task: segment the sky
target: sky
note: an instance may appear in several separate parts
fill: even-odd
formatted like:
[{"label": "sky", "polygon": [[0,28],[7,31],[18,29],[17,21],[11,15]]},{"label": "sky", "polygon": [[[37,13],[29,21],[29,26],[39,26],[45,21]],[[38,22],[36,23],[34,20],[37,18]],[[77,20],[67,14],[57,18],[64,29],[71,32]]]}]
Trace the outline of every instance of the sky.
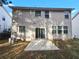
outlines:
[{"label": "sky", "polygon": [[[12,1],[12,4],[15,6],[20,6],[33,7],[42,7],[55,8],[75,8],[72,12],[72,16],[74,16],[79,10],[79,0],[9,0],[7,1]],[[9,13],[11,13],[11,9],[10,9],[6,7]]]}]

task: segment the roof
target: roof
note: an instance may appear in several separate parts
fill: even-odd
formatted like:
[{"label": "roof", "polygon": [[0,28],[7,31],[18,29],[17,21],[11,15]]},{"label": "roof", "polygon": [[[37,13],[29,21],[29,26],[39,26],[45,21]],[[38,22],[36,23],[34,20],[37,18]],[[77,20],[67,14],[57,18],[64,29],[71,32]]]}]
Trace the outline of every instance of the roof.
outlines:
[{"label": "roof", "polygon": [[52,10],[50,11],[57,10],[63,11],[66,10],[71,11],[75,8],[52,8],[40,7],[28,7],[16,6],[9,6],[10,8],[15,9],[21,9],[34,10]]},{"label": "roof", "polygon": [[79,13],[79,12],[71,19],[73,20]]},{"label": "roof", "polygon": [[5,8],[3,6],[3,8],[8,15],[12,18],[11,16]]},{"label": "roof", "polygon": [[7,10],[6,10],[4,6],[0,6],[0,7],[4,9],[4,10],[7,14],[7,15],[11,17]]}]

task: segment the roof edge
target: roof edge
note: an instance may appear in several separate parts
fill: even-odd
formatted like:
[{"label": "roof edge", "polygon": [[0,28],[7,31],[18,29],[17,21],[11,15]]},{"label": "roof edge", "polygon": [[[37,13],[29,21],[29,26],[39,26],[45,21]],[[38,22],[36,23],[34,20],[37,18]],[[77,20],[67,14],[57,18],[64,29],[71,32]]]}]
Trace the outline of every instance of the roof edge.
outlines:
[{"label": "roof edge", "polygon": [[8,15],[8,16],[12,17],[11,16],[8,12],[4,6],[0,6],[1,7],[3,8]]},{"label": "roof edge", "polygon": [[25,7],[21,6],[9,6],[10,8],[15,9],[15,8],[20,9],[43,9],[54,10],[58,9],[61,10],[71,10],[71,11],[75,9],[73,8],[55,8],[49,7],[51,8],[47,7],[49,8],[45,7],[27,7],[23,6]]},{"label": "roof edge", "polygon": [[78,12],[73,16],[72,21],[79,13],[79,12]]}]

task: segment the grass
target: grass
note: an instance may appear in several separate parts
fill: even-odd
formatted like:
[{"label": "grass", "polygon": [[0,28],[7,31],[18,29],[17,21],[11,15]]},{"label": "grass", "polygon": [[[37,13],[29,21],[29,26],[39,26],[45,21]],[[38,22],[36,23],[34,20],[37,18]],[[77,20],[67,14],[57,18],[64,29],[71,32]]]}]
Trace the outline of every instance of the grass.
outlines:
[{"label": "grass", "polygon": [[55,45],[59,47],[60,48],[62,53],[60,53],[62,57],[63,56],[64,59],[79,59],[79,45],[78,47],[79,43],[78,44],[79,40],[69,40],[63,41],[61,40],[57,41],[59,40],[55,41],[54,40]]},{"label": "grass", "polygon": [[8,42],[8,39],[0,39],[0,44],[2,44]]},{"label": "grass", "polygon": [[6,46],[8,45],[4,46],[1,46],[0,49],[0,59],[15,59],[17,55],[19,55],[24,49],[28,44],[28,42],[21,42],[17,43],[13,44],[15,45],[10,45]]},{"label": "grass", "polygon": [[55,51],[51,50],[53,51],[30,51],[26,52],[24,51],[15,58],[18,59],[79,59],[79,45],[78,47],[79,43],[79,40],[65,40],[67,41],[59,40],[54,40],[53,42],[56,46],[60,48],[60,50],[58,51],[53,50]]},{"label": "grass", "polygon": [[[52,50],[52,51],[24,51],[24,49],[26,47],[29,42],[20,42],[20,41],[14,44],[14,45],[10,45],[10,46],[4,46],[4,47],[0,48],[0,59],[79,59],[79,40],[66,40],[66,41],[63,41],[63,40],[53,40],[52,42],[54,43],[56,46],[59,47],[60,49],[59,51],[55,51],[55,50],[54,51]],[[1,51],[1,50],[3,50]],[[3,51],[3,52],[2,51]],[[2,53],[1,53],[2,52]]]}]

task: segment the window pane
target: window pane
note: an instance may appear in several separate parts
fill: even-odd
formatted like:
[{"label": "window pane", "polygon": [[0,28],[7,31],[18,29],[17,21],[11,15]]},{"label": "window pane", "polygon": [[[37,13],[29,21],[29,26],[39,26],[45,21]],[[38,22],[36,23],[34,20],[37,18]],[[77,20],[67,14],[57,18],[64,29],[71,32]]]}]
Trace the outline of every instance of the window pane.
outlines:
[{"label": "window pane", "polygon": [[56,34],[56,30],[52,30],[52,34]]},{"label": "window pane", "polygon": [[56,26],[52,26],[53,31],[55,28],[56,30]]},{"label": "window pane", "polygon": [[62,30],[58,30],[58,34],[62,34]]},{"label": "window pane", "polygon": [[49,15],[49,11],[45,11],[45,15]]},{"label": "window pane", "polygon": [[38,28],[36,28],[36,38],[39,38],[40,36],[40,29]]},{"label": "window pane", "polygon": [[68,26],[64,26],[64,29],[68,29]]},{"label": "window pane", "polygon": [[64,26],[64,34],[68,34],[68,26]]},{"label": "window pane", "polygon": [[5,21],[5,18],[2,18],[3,21]]},{"label": "window pane", "polygon": [[64,34],[68,34],[68,30],[64,30]]},{"label": "window pane", "polygon": [[19,32],[25,32],[25,26],[19,26]]},{"label": "window pane", "polygon": [[69,19],[69,15],[67,13],[65,16],[66,19]]},{"label": "window pane", "polygon": [[49,15],[45,15],[45,18],[49,18]]},{"label": "window pane", "polygon": [[58,29],[62,29],[62,26],[58,26]]},{"label": "window pane", "polygon": [[52,26],[52,34],[56,34],[56,26]]},{"label": "window pane", "polygon": [[35,16],[41,16],[41,11],[35,11]]},{"label": "window pane", "polygon": [[62,26],[58,26],[58,34],[62,34]]},{"label": "window pane", "polygon": [[45,38],[45,29],[41,28],[36,28],[36,38]]},{"label": "window pane", "polygon": [[45,11],[45,18],[49,18],[49,11]]},{"label": "window pane", "polygon": [[40,34],[41,38],[45,38],[45,29],[41,29],[41,36]]}]

